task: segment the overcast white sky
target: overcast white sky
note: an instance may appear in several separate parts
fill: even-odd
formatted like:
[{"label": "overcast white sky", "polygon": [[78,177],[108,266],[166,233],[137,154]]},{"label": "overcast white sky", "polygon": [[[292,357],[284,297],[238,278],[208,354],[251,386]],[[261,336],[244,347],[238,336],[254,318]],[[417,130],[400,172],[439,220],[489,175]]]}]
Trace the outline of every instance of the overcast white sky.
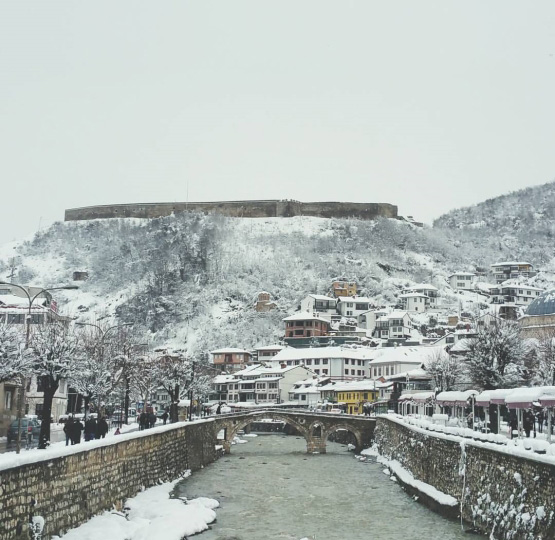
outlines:
[{"label": "overcast white sky", "polygon": [[128,1],[0,1],[0,176],[3,187],[0,242],[20,238],[63,217],[65,208],[99,204],[187,200],[198,201],[273,198],[397,203],[400,212],[428,222],[447,210],[555,179],[555,5],[553,1],[338,0]]}]

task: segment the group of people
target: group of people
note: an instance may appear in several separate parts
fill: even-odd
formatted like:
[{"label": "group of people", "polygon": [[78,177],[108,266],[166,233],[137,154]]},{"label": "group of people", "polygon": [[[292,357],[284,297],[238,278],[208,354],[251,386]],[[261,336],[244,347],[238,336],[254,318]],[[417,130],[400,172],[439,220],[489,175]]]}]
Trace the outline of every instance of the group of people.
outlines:
[{"label": "group of people", "polygon": [[66,436],[66,446],[68,446],[71,441],[71,446],[80,443],[81,439],[81,435],[84,431],[85,442],[96,439],[105,438],[109,428],[105,418],[101,417],[97,421],[94,417],[90,417],[86,420],[84,426],[78,417],[76,418],[69,416],[64,426],[63,430]]},{"label": "group of people", "polygon": [[[157,419],[155,414],[151,411],[152,412],[146,412],[144,411],[140,413],[138,421],[139,425],[139,430],[143,430],[154,427]],[[162,418],[165,425],[168,417],[167,411],[163,413]]]},{"label": "group of people", "polygon": [[[546,416],[544,413],[543,408],[535,412],[530,408],[522,412],[522,427],[528,439],[533,432],[533,436],[536,437],[536,427],[538,432],[542,434]],[[518,428],[518,420],[516,411],[512,410],[511,409],[509,421],[511,439]]]}]

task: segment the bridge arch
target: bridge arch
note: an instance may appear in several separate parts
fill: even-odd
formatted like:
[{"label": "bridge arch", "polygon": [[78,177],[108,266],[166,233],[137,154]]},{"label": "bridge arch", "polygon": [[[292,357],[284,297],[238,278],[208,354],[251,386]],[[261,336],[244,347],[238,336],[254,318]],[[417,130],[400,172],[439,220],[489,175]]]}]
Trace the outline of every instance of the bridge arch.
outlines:
[{"label": "bridge arch", "polygon": [[229,452],[233,439],[237,436],[238,432],[244,429],[245,427],[262,418],[268,418],[281,421],[293,427],[303,436],[307,443],[307,449],[309,446],[310,432],[305,418],[301,418],[297,421],[290,416],[290,415],[273,412],[250,413],[248,418],[236,419],[232,419],[224,424],[225,438],[224,448],[226,452]]},{"label": "bridge arch", "polygon": [[350,432],[354,436],[356,440],[356,451],[359,452],[363,449],[363,437],[360,431],[352,426],[345,424],[336,424],[329,427],[324,434],[325,440],[326,441],[328,440],[329,436],[338,431],[343,430]]}]

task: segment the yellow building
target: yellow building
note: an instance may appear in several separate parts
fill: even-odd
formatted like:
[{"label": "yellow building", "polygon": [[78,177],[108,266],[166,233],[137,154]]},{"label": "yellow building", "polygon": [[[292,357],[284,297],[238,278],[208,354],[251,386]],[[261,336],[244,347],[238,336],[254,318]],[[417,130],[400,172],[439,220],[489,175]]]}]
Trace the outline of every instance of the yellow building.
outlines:
[{"label": "yellow building", "polygon": [[357,282],[353,282],[338,280],[333,282],[332,283],[332,290],[335,298],[336,297],[356,296],[357,292]]},{"label": "yellow building", "polygon": [[377,401],[379,395],[379,391],[374,380],[364,380],[362,381],[354,381],[346,383],[341,383],[337,385],[336,396],[337,402],[344,404],[346,414],[363,414],[363,407],[365,403],[371,403]]}]

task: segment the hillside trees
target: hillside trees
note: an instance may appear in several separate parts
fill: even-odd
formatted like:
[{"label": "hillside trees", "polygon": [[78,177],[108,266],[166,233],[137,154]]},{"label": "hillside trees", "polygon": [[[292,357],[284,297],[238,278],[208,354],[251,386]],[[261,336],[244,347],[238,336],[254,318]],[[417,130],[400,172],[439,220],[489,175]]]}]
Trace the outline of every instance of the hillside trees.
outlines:
[{"label": "hillside trees", "polygon": [[32,358],[30,354],[24,350],[25,341],[24,334],[16,328],[12,326],[4,324],[0,326],[0,382],[4,382],[12,380],[17,380],[23,375],[28,374],[32,366]]}]

